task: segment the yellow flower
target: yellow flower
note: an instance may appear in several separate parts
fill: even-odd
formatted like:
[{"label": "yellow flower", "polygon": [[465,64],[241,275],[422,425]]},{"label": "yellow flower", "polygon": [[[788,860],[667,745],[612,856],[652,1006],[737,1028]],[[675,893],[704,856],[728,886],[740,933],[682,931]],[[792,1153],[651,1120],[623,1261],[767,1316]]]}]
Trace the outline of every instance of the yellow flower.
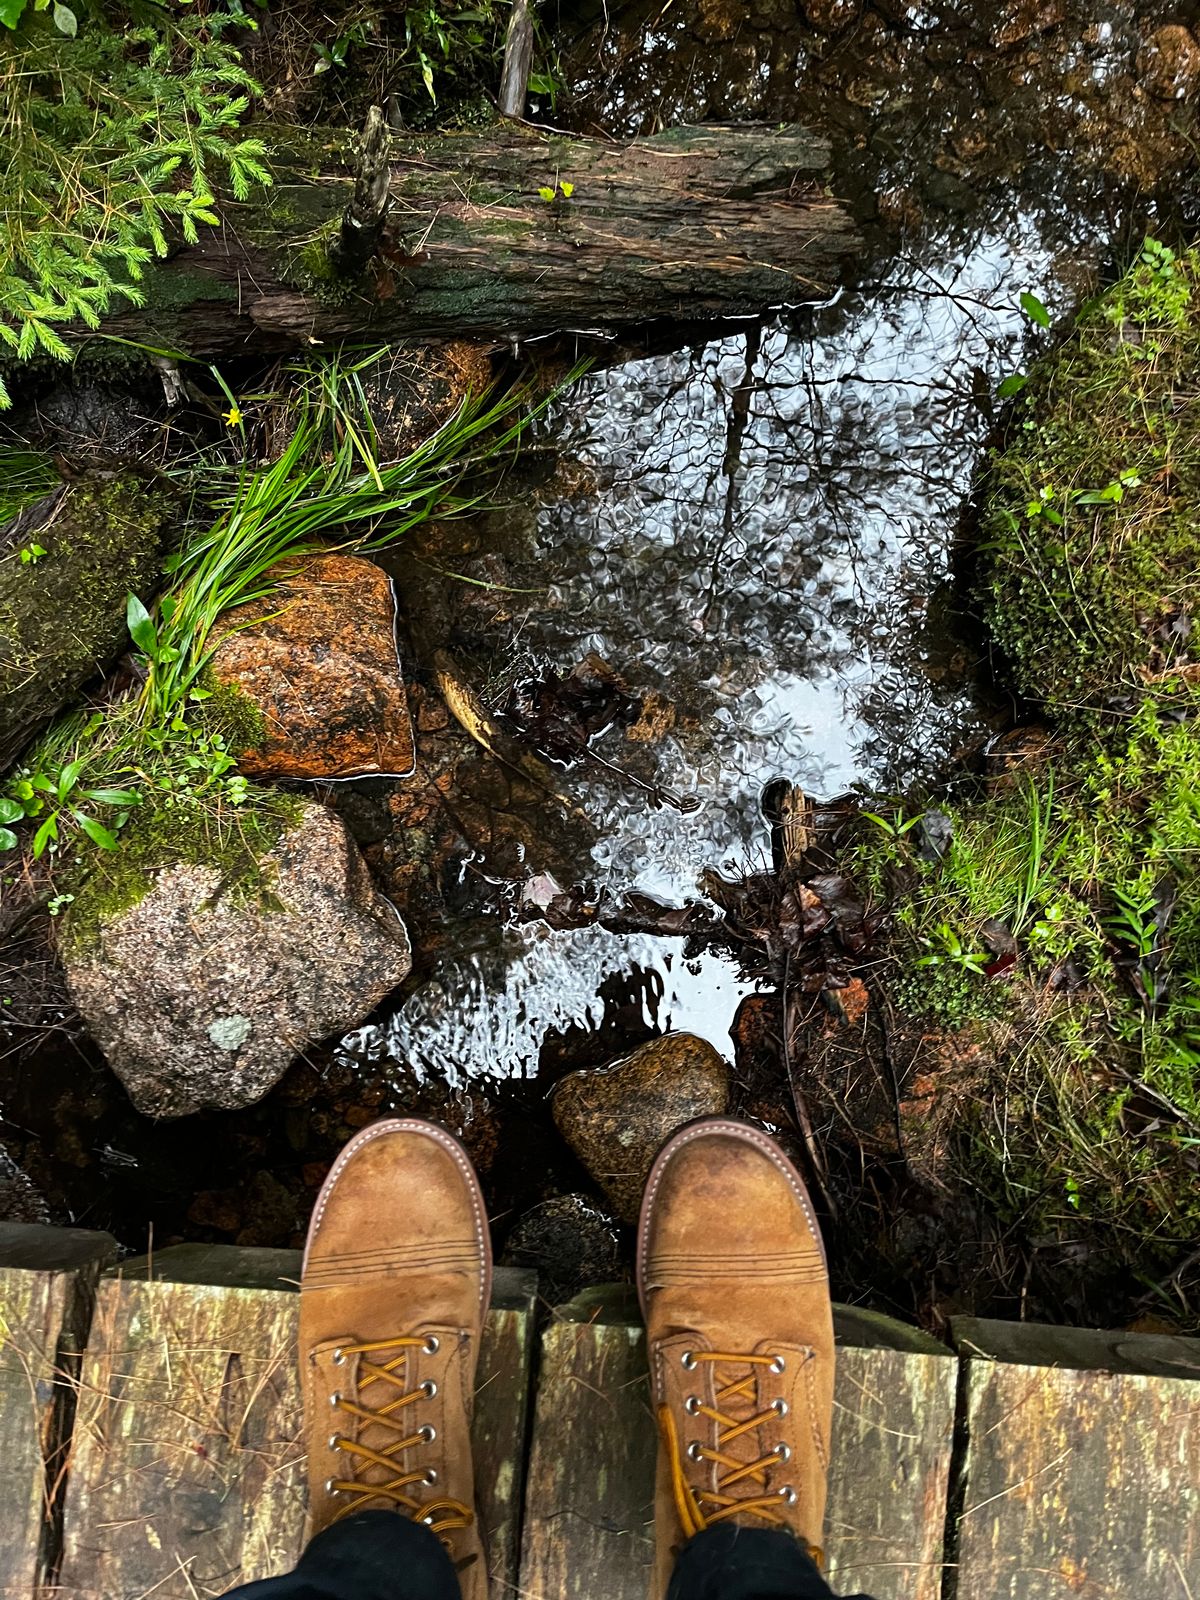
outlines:
[{"label": "yellow flower", "polygon": [[228,411],[223,414],[223,419],[229,427],[236,427],[243,421],[243,414],[235,402]]}]

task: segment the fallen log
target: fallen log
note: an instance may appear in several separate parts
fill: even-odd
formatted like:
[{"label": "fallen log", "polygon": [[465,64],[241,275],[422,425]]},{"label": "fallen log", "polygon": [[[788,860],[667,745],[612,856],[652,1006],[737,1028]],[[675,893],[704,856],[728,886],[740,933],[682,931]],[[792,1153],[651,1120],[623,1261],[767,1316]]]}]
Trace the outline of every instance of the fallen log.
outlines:
[{"label": "fallen log", "polygon": [[[363,141],[347,153],[344,135],[286,129],[275,137],[277,182],[259,201],[227,207],[225,225],[156,267],[146,279],[147,304],[109,319],[105,331],[198,355],[293,349],[346,338],[433,339],[465,334],[514,338],[567,330],[611,330],[658,319],[717,320],[826,296],[858,244],[849,216],[824,188],[829,152],[826,140],[799,127],[709,126],[679,129],[628,144],[606,143],[512,123],[475,131],[385,136],[386,190],[380,180],[382,125],[376,117]],[[346,236],[371,243],[367,260]]]}]

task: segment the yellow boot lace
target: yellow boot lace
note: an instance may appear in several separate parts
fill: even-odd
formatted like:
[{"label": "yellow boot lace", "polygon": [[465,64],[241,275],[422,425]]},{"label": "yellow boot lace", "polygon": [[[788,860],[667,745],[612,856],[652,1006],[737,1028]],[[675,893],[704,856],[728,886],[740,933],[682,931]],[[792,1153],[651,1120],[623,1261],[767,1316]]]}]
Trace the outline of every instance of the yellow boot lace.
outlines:
[{"label": "yellow boot lace", "polygon": [[[471,1509],[459,1500],[447,1497],[421,1501],[413,1491],[437,1483],[436,1469],[402,1471],[396,1458],[409,1449],[435,1442],[436,1431],[430,1423],[411,1429],[409,1408],[437,1394],[436,1384],[430,1379],[410,1389],[408,1371],[411,1352],[434,1355],[440,1346],[436,1335],[407,1335],[381,1341],[342,1345],[332,1353],[337,1366],[353,1355],[361,1358],[358,1370],[358,1404],[336,1391],[329,1397],[332,1409],[355,1420],[353,1437],[336,1432],[329,1441],[333,1448],[355,1458],[357,1475],[327,1480],[326,1492],[347,1496],[346,1503],[338,1507],[333,1519],[341,1519],[381,1498],[391,1502],[415,1520],[426,1523],[435,1534],[466,1528],[474,1521]],[[358,1436],[368,1426],[380,1427],[398,1436],[377,1449],[364,1444]],[[381,1403],[374,1406],[361,1403],[366,1389],[378,1384]],[[372,1468],[383,1470],[377,1482],[365,1475]],[[376,1361],[367,1357],[388,1357]]]},{"label": "yellow boot lace", "polygon": [[[783,1441],[748,1461],[730,1453],[731,1445],[786,1416],[786,1405],[776,1401],[763,1410],[740,1416],[730,1415],[730,1407],[752,1408],[756,1402],[755,1367],[767,1367],[777,1374],[785,1370],[784,1356],[688,1351],[682,1361],[689,1371],[703,1363],[714,1367],[715,1403],[712,1407],[689,1395],[685,1408],[689,1415],[704,1417],[718,1426],[715,1448],[696,1440],[683,1447],[674,1415],[665,1403],[657,1411],[670,1466],[674,1498],[685,1538],[722,1521],[752,1517],[773,1525],[787,1526],[785,1507],[795,1504],[796,1494],[790,1486],[766,1493],[767,1472],[791,1458],[791,1448]],[[720,1469],[713,1488],[689,1482],[688,1464],[713,1463]],[[824,1554],[816,1546],[808,1545],[809,1553],[819,1566]]]}]

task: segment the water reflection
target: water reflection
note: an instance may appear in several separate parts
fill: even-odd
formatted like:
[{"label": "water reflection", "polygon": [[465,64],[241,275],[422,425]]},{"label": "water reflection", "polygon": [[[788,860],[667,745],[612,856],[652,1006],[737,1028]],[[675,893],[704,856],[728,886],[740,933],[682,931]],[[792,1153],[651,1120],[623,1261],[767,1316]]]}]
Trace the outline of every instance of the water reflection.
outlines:
[{"label": "water reflection", "polygon": [[[756,19],[755,7],[681,0],[615,8],[613,25],[569,58],[578,122],[633,135],[681,121],[752,116],[804,120],[831,134],[838,192],[851,198],[870,242],[856,282],[825,306],[800,308],[700,346],[593,374],[557,407],[542,438],[578,468],[563,478],[588,485],[543,500],[533,555],[512,581],[545,591],[514,619],[509,598],[480,629],[495,660],[520,647],[564,670],[592,650],[668,708],[652,740],[607,734],[599,749],[646,780],[699,795],[703,809],[682,817],[593,772],[573,789],[598,825],[599,841],[578,862],[579,876],[676,900],[693,895],[703,868],[763,866],[768,844],[757,800],[769,780],[783,776],[826,798],[856,784],[891,791],[943,776],[987,731],[970,648],[958,635],[952,554],[960,518],[980,465],[1000,379],[1021,367],[1040,338],[1019,312],[1019,292],[1032,289],[1064,317],[1141,222],[1139,193],[1186,162],[1193,106],[1156,98],[1144,53],[1167,8],[1024,3],[901,8],[893,18],[814,0],[804,8],[821,28]],[[586,1014],[596,986],[615,970],[657,970],[665,991],[680,980],[669,943],[508,929],[486,954],[446,968],[398,1017],[355,1047],[377,1056],[399,1051],[467,1075],[532,1060],[544,1032]],[[710,959],[689,999],[677,991],[649,1021],[725,1033],[740,989],[722,965]]]}]

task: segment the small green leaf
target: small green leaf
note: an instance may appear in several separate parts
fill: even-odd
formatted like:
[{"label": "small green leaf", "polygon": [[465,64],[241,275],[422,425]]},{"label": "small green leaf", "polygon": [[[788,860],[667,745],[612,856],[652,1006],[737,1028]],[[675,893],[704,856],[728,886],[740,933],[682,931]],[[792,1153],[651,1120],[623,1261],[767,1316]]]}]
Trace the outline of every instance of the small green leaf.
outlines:
[{"label": "small green leaf", "polygon": [[58,839],[58,812],[52,812],[43,823],[35,835],[33,845],[33,854],[35,858],[40,858],[44,853],[49,843]]},{"label": "small green leaf", "polygon": [[19,801],[6,797],[0,797],[0,823],[11,823],[23,820],[25,813],[23,805]]},{"label": "small green leaf", "polygon": [[65,765],[60,771],[56,788],[57,797],[60,802],[65,800],[74,788],[84,767],[84,761],[78,759]]},{"label": "small green leaf", "polygon": [[12,849],[16,847],[18,843],[17,835],[7,828],[0,827],[0,852],[4,852]]},{"label": "small green leaf", "polygon": [[112,833],[93,817],[80,813],[75,813],[80,826],[87,837],[100,847],[106,850],[116,850],[118,846],[118,841]]},{"label": "small green leaf", "polygon": [[545,186],[538,188],[538,193],[542,200],[548,203],[552,203],[555,198],[555,190]]},{"label": "small green leaf", "polygon": [[559,185],[562,195],[569,200],[573,195],[575,185],[571,182],[564,180]]},{"label": "small green leaf", "polygon": [[1011,397],[1019,393],[1027,386],[1028,380],[1025,375],[1013,373],[1003,379],[997,389],[997,397],[1003,400]]},{"label": "small green leaf", "polygon": [[78,25],[75,13],[67,6],[58,0],[53,9],[53,23],[60,33],[73,38],[77,35]]},{"label": "small green leaf", "polygon": [[27,5],[27,0],[0,0],[0,23],[11,30],[16,28]]},{"label": "small green leaf", "polygon": [[157,634],[152,620],[144,605],[136,595],[130,593],[127,598],[127,625],[131,636],[135,644],[148,655],[153,656],[157,646]]},{"label": "small green leaf", "polygon": [[1022,311],[1037,325],[1043,328],[1049,328],[1051,324],[1051,318],[1047,309],[1038,297],[1027,290],[1020,294],[1019,301]]},{"label": "small green leaf", "polygon": [[98,803],[126,807],[137,805],[140,797],[136,791],[118,788],[102,788],[83,790],[86,797]]}]

